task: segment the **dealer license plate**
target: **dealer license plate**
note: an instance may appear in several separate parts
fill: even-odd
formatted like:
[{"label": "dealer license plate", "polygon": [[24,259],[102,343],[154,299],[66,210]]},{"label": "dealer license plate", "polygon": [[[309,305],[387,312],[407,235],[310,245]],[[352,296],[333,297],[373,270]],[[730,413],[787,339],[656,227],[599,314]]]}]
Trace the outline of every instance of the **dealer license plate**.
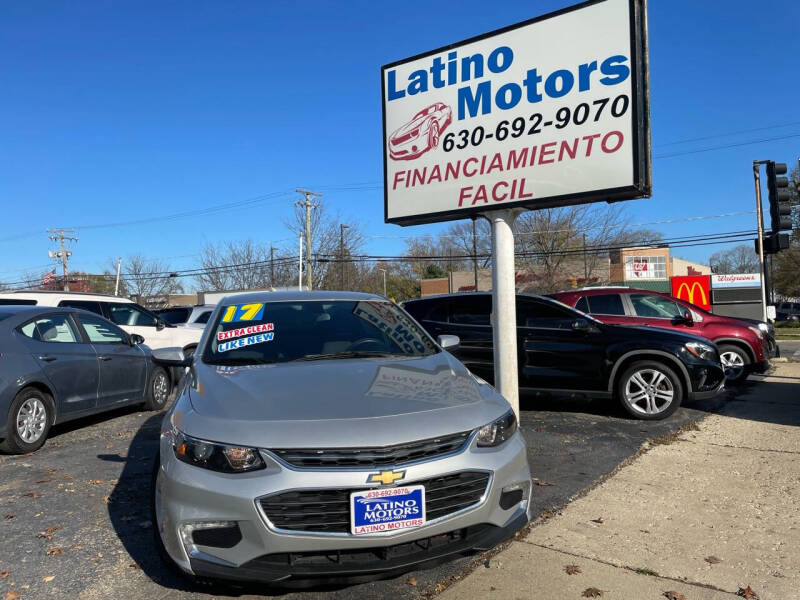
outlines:
[{"label": "dealer license plate", "polygon": [[425,524],[425,489],[423,485],[376,489],[354,492],[350,496],[351,533],[355,535],[389,532],[415,528]]}]

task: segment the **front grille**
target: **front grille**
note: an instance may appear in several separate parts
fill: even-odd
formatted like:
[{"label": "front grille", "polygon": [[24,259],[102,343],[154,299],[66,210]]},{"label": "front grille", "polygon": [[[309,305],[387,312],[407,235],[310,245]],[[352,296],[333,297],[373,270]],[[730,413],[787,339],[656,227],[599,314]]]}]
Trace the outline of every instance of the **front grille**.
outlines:
[{"label": "front grille", "polygon": [[[263,498],[259,502],[265,514],[274,527],[287,530],[321,533],[348,533],[350,529],[350,493],[363,488],[336,488],[332,489],[291,491]],[[466,471],[422,481],[409,482],[409,485],[424,485],[426,492],[426,520],[429,521],[446,516],[478,503],[485,492],[491,476],[486,472]]]},{"label": "front grille", "polygon": [[364,448],[310,449],[271,449],[269,450],[290,465],[303,468],[369,468],[388,465],[397,466],[417,461],[440,456],[458,451],[464,446],[472,431],[466,431],[445,436],[391,446]]}]

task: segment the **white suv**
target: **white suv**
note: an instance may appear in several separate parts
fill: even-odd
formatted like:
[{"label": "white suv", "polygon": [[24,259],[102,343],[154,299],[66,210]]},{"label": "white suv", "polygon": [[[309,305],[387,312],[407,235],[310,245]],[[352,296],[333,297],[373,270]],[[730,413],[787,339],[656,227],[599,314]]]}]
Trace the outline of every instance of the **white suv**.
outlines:
[{"label": "white suv", "polygon": [[128,333],[141,335],[150,348],[180,347],[187,356],[193,354],[202,334],[202,329],[179,328],[167,323],[156,315],[127,298],[107,295],[71,292],[30,291],[0,292],[0,305],[19,304],[46,306],[79,308],[98,314],[114,322]]}]

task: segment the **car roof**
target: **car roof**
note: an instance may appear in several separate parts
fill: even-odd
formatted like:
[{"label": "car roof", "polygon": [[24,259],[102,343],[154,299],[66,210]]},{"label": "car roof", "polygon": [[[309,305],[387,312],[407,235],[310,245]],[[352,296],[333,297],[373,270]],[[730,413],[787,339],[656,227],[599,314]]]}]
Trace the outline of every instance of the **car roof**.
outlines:
[{"label": "car roof", "polygon": [[[410,303],[453,298],[474,297],[480,297],[491,296],[493,293],[486,291],[480,291],[476,292],[459,292],[426,296],[422,298],[411,299],[403,302],[403,304]],[[522,292],[516,292],[514,296],[521,297],[526,297],[539,299],[552,302],[553,298],[541,295]]]},{"label": "car roof", "polygon": [[111,301],[127,303],[133,303],[133,301],[125,297],[106,294],[102,294],[83,292],[72,292],[45,290],[18,290],[7,292],[0,292],[0,298],[12,299],[17,298],[23,299],[27,298],[50,299],[54,301],[61,299],[74,299],[100,301]]},{"label": "car roof", "polygon": [[38,314],[53,313],[72,313],[89,314],[100,317],[101,316],[86,310],[67,307],[59,307],[38,305],[2,305],[0,308],[0,314],[12,316],[13,315],[19,315],[27,317],[34,317]]},{"label": "car roof", "polygon": [[220,304],[228,303],[269,302],[294,301],[323,301],[327,300],[336,301],[364,301],[368,300],[381,301],[389,301],[384,297],[377,294],[341,291],[281,291],[279,292],[263,292],[243,293],[227,296],[220,300]]}]

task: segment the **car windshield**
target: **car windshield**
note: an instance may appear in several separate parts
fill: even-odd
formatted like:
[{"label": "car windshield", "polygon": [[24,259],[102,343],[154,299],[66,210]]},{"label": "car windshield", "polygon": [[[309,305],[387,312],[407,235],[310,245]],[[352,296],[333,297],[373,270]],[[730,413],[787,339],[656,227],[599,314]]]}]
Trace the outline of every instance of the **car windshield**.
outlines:
[{"label": "car windshield", "polygon": [[295,301],[229,304],[222,307],[210,331],[203,355],[203,361],[210,364],[230,365],[274,363],[377,356],[417,357],[439,352],[438,348],[425,333],[400,309],[390,302],[377,300],[299,300]]},{"label": "car windshield", "polygon": [[416,114],[414,115],[413,119],[415,119],[429,115],[436,111],[436,105],[432,105],[420,111]]}]

